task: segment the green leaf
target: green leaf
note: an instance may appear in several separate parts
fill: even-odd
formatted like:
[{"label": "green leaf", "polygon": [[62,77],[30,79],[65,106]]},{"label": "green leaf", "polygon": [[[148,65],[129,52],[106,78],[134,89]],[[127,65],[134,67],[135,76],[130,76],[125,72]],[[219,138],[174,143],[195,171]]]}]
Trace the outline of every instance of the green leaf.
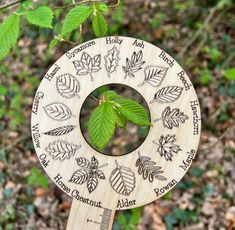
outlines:
[{"label": "green leaf", "polygon": [[208,86],[213,79],[213,77],[210,71],[211,70],[205,69],[203,69],[201,73],[199,81],[200,81],[201,85]]},{"label": "green leaf", "polygon": [[49,49],[52,49],[57,46],[60,42],[58,39],[54,38],[55,39],[52,39],[49,45]]},{"label": "green leaf", "polygon": [[115,93],[117,92],[110,90],[103,93],[103,94],[107,101],[113,101],[117,99],[122,98],[122,97]]},{"label": "green leaf", "polygon": [[235,68],[230,68],[226,70],[224,74],[224,77],[228,80],[235,80]]},{"label": "green leaf", "polygon": [[62,27],[62,36],[63,36],[71,32],[76,29],[83,23],[84,23],[91,14],[93,12],[93,8],[90,6],[82,5],[80,5],[74,8],[69,11],[65,18],[64,23]]},{"label": "green leaf", "polygon": [[38,185],[45,189],[49,188],[48,187],[48,181],[45,175],[38,169],[34,167],[33,167],[30,172],[30,174],[27,178],[27,183],[31,185]]},{"label": "green leaf", "polygon": [[108,102],[104,102],[95,109],[92,113],[89,122],[88,129],[92,143],[96,146],[101,149],[103,149],[108,142],[109,142],[113,135],[115,130],[116,120],[117,119],[115,111],[112,104]]},{"label": "green leaf", "polygon": [[37,26],[47,28],[52,28],[53,11],[48,7],[44,6],[42,6],[32,10],[30,10],[26,12],[26,18],[28,21],[30,23]]},{"label": "green leaf", "polygon": [[3,86],[4,85],[0,85],[0,95],[2,95],[6,96],[8,92],[8,91],[7,87]]},{"label": "green leaf", "polygon": [[108,26],[106,21],[102,14],[98,11],[97,10],[94,16],[93,15],[92,24],[93,30],[95,33],[97,37],[101,37],[106,35],[108,30]]},{"label": "green leaf", "polygon": [[126,125],[127,121],[125,117],[120,113],[116,112],[117,119],[116,122],[118,126],[122,128],[126,128]]},{"label": "green leaf", "polygon": [[117,110],[130,121],[138,125],[148,126],[152,125],[151,124],[149,120],[149,116],[145,108],[136,102],[129,99],[125,99],[121,98],[120,99],[116,99],[115,102]]},{"label": "green leaf", "polygon": [[0,26],[0,60],[2,60],[6,57],[10,50],[16,43],[19,36],[19,16],[15,14],[13,14],[6,18]]},{"label": "green leaf", "polygon": [[107,4],[103,3],[99,3],[98,8],[99,10],[104,12],[107,13],[109,12],[109,6],[108,8]]}]

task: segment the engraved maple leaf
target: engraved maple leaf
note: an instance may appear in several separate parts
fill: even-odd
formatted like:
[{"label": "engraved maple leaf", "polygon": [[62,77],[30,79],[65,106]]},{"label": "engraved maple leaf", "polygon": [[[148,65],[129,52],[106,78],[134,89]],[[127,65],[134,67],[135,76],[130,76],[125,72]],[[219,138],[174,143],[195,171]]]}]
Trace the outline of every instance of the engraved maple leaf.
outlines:
[{"label": "engraved maple leaf", "polygon": [[175,135],[169,135],[169,134],[165,136],[161,135],[160,139],[157,141],[159,142],[153,141],[154,144],[158,145],[157,151],[160,155],[161,157],[164,156],[164,157],[168,162],[168,160],[172,161],[173,155],[173,154],[177,154],[179,151],[183,151],[182,150],[179,145],[175,144],[176,139]]},{"label": "engraved maple leaf", "polygon": [[98,72],[101,68],[100,66],[101,64],[101,56],[100,54],[96,55],[92,58],[88,53],[84,52],[83,53],[80,60],[77,60],[73,61],[74,66],[77,71],[77,75],[85,75],[89,74],[92,81],[94,81],[94,79],[92,73]]}]

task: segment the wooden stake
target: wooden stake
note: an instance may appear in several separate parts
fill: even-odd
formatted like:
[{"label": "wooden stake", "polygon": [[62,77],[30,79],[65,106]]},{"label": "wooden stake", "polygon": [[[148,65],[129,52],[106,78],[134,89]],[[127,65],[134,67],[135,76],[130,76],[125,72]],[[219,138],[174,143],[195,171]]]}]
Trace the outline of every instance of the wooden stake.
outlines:
[{"label": "wooden stake", "polygon": [[114,220],[115,210],[108,209],[95,207],[91,207],[88,205],[78,201],[74,199],[72,203],[72,204],[66,230],[84,230],[82,229],[91,230],[111,230],[113,221]]}]

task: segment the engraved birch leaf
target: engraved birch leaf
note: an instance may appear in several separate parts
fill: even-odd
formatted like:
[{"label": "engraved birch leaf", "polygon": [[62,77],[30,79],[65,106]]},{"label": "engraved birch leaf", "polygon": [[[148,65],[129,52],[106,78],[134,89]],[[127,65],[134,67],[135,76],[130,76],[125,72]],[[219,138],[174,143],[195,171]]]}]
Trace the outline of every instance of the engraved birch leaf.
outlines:
[{"label": "engraved birch leaf", "polygon": [[51,142],[45,150],[50,154],[48,155],[52,156],[53,161],[54,160],[58,160],[63,161],[66,159],[70,159],[70,157],[75,155],[76,151],[80,148],[82,147],[74,144],[69,143],[66,141],[61,140],[57,140],[52,143]]},{"label": "engraved birch leaf", "polygon": [[93,192],[96,188],[98,184],[98,180],[96,176],[96,174],[92,174],[92,172],[89,176],[87,183],[87,186],[89,193]]},{"label": "engraved birch leaf", "polygon": [[64,74],[58,77],[57,76],[56,83],[56,87],[58,92],[62,97],[69,98],[73,98],[74,96],[78,96],[78,92],[80,91],[80,84],[78,80],[73,76],[70,74]]},{"label": "engraved birch leaf", "polygon": [[158,91],[157,92],[154,96],[154,99],[149,103],[154,103],[152,102],[156,101],[160,103],[170,103],[175,101],[179,98],[181,94],[183,89],[182,87],[174,86],[166,86],[168,87],[164,87]]},{"label": "engraved birch leaf", "polygon": [[142,86],[146,83],[148,83],[154,87],[158,87],[162,82],[167,72],[168,68],[166,67],[159,66],[153,65],[149,65],[151,66],[148,66],[144,69],[145,77],[144,81],[138,86]]},{"label": "engraved birch leaf", "polygon": [[166,136],[161,135],[160,140],[159,138],[158,142],[154,141],[152,142],[158,145],[157,151],[160,155],[161,157],[163,156],[166,160],[167,161],[172,161],[173,155],[173,154],[177,154],[179,151],[183,151],[182,150],[179,145],[175,144],[176,139],[175,135],[169,135],[169,134]]},{"label": "engraved birch leaf", "polygon": [[115,70],[116,72],[116,70],[119,65],[118,63],[120,60],[119,56],[120,52],[121,51],[117,50],[116,46],[113,46],[113,48],[107,52],[109,53],[104,57],[105,61],[105,67],[108,73],[109,78],[110,76],[110,74],[114,72]]},{"label": "engraved birch leaf", "polygon": [[143,55],[142,51],[141,49],[138,53],[134,52],[131,57],[131,59],[127,58],[126,59],[126,66],[122,66],[122,68],[125,74],[125,75],[124,79],[125,78],[126,80],[127,76],[131,77],[135,77],[134,73],[135,73],[140,70],[142,69],[142,65],[146,62],[144,61],[142,61]]},{"label": "engraved birch leaf", "polygon": [[112,172],[110,179],[111,186],[113,189],[113,190],[122,195],[129,196],[133,190],[134,190],[136,181],[135,180],[135,174],[130,170],[132,169],[123,166],[119,166],[116,160],[115,162],[117,166]]},{"label": "engraved birch leaf", "polygon": [[162,118],[154,120],[154,122],[161,120],[163,121],[163,126],[169,129],[172,129],[174,127],[179,127],[180,122],[181,123],[184,123],[189,117],[182,112],[177,108],[175,108],[171,110],[169,106],[165,108],[165,109],[162,113]]},{"label": "engraved birch leaf", "polygon": [[75,171],[70,180],[68,181],[71,182],[78,184],[82,184],[86,182],[88,178],[89,172],[87,169],[80,169],[76,171]]},{"label": "engraved birch leaf", "polygon": [[90,167],[90,161],[83,157],[80,157],[76,159],[78,166],[88,168]]},{"label": "engraved birch leaf", "polygon": [[72,125],[66,125],[68,126],[64,126],[53,129],[44,133],[43,134],[51,136],[59,136],[64,135],[72,131],[77,127]]},{"label": "engraved birch leaf", "polygon": [[141,156],[139,151],[138,153],[139,157],[136,162],[136,166],[138,167],[138,171],[139,175],[142,175],[144,180],[146,180],[148,179],[150,183],[152,183],[154,179],[154,178],[164,181],[168,179],[164,177],[165,176],[158,175],[163,173],[164,172],[160,169],[163,168],[159,166],[155,166],[156,164],[155,162],[151,161],[151,158],[146,156]]},{"label": "engraved birch leaf", "polygon": [[43,107],[46,113],[50,118],[55,120],[58,121],[64,121],[70,119],[72,116],[73,118],[72,112],[65,104],[57,102],[49,104],[47,106]]},{"label": "engraved birch leaf", "polygon": [[101,64],[101,56],[100,54],[96,55],[92,58],[88,53],[84,52],[83,53],[80,60],[77,60],[73,61],[74,66],[77,71],[77,74],[80,75],[85,75],[89,74],[91,78],[92,82],[94,79],[92,73],[98,72],[101,68],[100,66]]}]

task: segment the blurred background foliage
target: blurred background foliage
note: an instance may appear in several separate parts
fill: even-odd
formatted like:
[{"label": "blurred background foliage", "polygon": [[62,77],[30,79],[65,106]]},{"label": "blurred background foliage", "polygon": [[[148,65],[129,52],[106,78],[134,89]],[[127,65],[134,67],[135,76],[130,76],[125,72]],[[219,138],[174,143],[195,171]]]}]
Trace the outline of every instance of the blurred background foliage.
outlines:
[{"label": "blurred background foliage", "polygon": [[[235,175],[234,171],[235,157],[234,125],[235,107],[235,2],[231,0],[190,0],[186,1],[176,0],[166,0],[162,1],[152,0],[123,0],[117,8],[112,9],[106,17],[109,25],[109,35],[122,35],[140,38],[161,47],[175,58],[189,74],[198,94],[201,104],[203,123],[200,148],[194,164],[190,171],[176,187],[159,200],[144,207],[126,211],[118,212],[112,229],[187,229],[192,230],[215,229],[235,229]],[[44,29],[29,25],[23,18],[21,22],[20,38],[17,45],[0,65],[0,214],[0,229],[64,229],[68,216],[71,203],[71,199],[61,192],[41,170],[32,143],[30,135],[30,117],[32,101],[36,90],[43,76],[51,65],[64,53],[75,45],[67,42],[61,42],[53,49],[47,48],[55,34],[59,34],[67,9],[56,9],[54,23],[54,30]],[[76,43],[89,40],[95,37],[91,29],[91,24],[88,20],[83,26],[83,35],[81,39],[79,32],[75,31],[65,39]],[[34,0],[36,4],[54,7],[70,4],[71,0],[62,0],[54,1],[44,0],[40,1]],[[12,7],[0,12],[0,22],[16,8]],[[1,1],[1,5],[10,1]]]}]

